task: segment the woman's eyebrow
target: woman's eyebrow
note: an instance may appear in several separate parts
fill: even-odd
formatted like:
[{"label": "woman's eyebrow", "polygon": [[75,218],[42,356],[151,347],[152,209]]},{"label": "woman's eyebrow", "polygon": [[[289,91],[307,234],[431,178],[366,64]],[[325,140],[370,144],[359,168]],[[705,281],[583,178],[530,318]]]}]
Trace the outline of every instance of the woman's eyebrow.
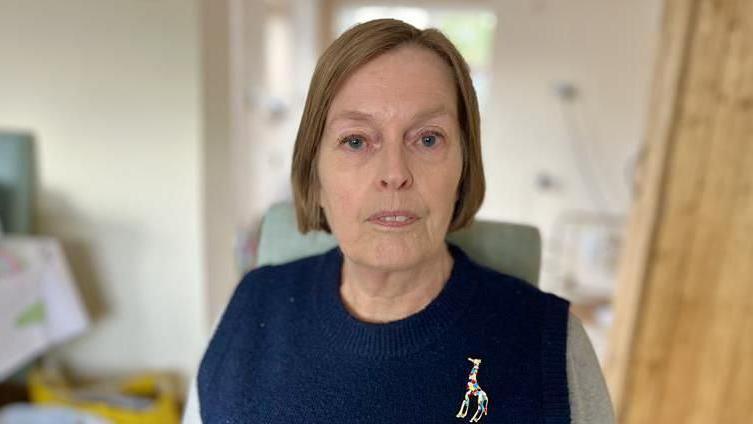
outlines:
[{"label": "woman's eyebrow", "polygon": [[447,109],[446,105],[441,105],[419,112],[414,115],[412,120],[413,122],[424,121],[437,117],[441,116],[446,115],[450,117],[455,118],[454,112]]},{"label": "woman's eyebrow", "polygon": [[370,122],[374,121],[374,117],[370,114],[363,112],[355,110],[347,110],[339,113],[332,118],[329,124],[331,125],[337,121],[342,120]]}]

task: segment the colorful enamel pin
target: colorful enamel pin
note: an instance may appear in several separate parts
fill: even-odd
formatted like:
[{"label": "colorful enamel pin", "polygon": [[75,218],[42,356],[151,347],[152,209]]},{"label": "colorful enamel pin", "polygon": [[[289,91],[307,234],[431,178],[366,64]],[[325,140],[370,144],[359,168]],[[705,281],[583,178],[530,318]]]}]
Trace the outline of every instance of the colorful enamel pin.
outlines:
[{"label": "colorful enamel pin", "polygon": [[461,418],[465,418],[467,414],[470,402],[470,396],[477,397],[477,410],[469,422],[478,422],[483,415],[488,415],[488,398],[485,391],[481,389],[477,381],[477,375],[479,367],[481,363],[481,359],[466,358],[474,364],[468,377],[467,388],[464,398],[459,411],[456,417]]}]

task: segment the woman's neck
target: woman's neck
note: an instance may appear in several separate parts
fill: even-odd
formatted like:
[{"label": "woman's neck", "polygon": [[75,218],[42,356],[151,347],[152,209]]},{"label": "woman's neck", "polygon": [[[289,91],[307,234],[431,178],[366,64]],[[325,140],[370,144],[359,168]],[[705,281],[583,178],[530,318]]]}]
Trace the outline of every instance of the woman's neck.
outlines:
[{"label": "woman's neck", "polygon": [[374,323],[384,323],[399,320],[414,314],[425,308],[441,291],[449,277],[453,266],[453,259],[445,245],[437,255],[407,270],[395,271],[384,271],[357,264],[344,257],[342,273],[342,283],[340,287],[340,295],[346,308],[350,314],[362,321]]}]

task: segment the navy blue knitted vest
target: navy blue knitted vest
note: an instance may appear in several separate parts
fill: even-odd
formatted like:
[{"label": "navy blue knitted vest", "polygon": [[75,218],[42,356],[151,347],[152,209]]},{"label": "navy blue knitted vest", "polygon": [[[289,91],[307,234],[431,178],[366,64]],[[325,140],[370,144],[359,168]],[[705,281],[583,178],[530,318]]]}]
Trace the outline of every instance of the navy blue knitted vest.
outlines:
[{"label": "navy blue knitted vest", "polygon": [[[365,323],[350,316],[339,296],[340,273],[343,257],[340,248],[279,266],[267,266],[251,271],[242,279],[222,317],[201,362],[197,381],[201,416],[204,423],[468,423],[479,408],[480,390],[487,396],[486,413],[480,417],[480,423],[570,423],[570,413],[566,369],[566,345],[569,302],[523,282],[474,263],[457,247],[448,243],[454,262],[450,277],[439,295],[424,309],[404,319],[384,324]],[[465,417],[457,418],[467,393],[471,393]],[[469,359],[481,359],[476,373],[471,375],[474,364]]]}]

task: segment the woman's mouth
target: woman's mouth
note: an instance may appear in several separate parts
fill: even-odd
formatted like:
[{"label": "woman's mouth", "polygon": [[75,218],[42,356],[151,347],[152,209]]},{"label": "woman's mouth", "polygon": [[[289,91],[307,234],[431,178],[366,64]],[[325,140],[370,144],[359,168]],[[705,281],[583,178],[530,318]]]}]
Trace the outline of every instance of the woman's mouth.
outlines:
[{"label": "woman's mouth", "polygon": [[384,227],[402,227],[409,226],[419,218],[415,214],[409,211],[381,211],[374,214],[368,219],[368,221]]}]

